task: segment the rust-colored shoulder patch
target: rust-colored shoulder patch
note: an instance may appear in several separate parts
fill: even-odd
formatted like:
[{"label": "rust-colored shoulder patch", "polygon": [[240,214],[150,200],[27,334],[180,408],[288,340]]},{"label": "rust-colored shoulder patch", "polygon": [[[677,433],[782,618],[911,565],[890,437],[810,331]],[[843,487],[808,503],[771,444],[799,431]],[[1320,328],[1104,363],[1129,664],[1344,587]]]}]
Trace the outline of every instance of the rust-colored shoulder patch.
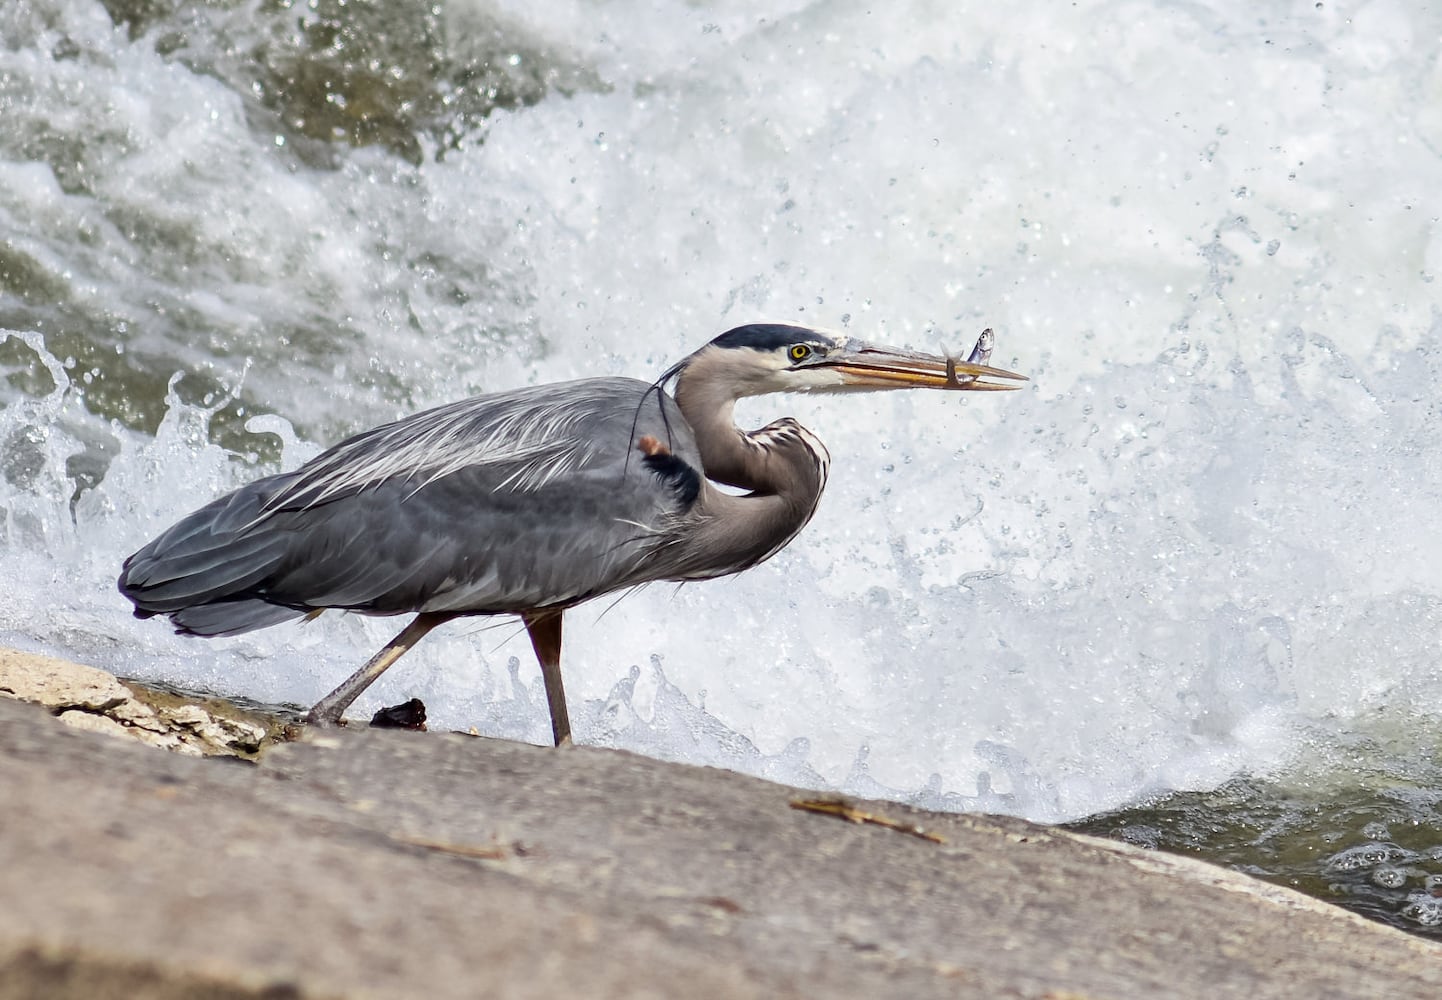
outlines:
[{"label": "rust-colored shoulder patch", "polygon": [[653,436],[644,434],[637,442],[637,448],[649,457],[671,455],[670,450],[663,443]]}]

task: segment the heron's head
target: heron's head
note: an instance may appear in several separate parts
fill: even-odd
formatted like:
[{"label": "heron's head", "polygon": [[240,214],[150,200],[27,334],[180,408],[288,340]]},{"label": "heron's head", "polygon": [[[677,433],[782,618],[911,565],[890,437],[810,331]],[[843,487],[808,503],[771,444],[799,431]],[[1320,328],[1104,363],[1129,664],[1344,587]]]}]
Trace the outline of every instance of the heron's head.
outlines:
[{"label": "heron's head", "polygon": [[985,331],[967,360],[879,346],[801,326],[781,324],[754,324],[731,329],[695,352],[673,370],[684,382],[701,383],[735,398],[779,392],[835,392],[914,388],[965,390],[1000,390],[1017,388],[1027,377],[987,366],[993,338],[990,330]]}]

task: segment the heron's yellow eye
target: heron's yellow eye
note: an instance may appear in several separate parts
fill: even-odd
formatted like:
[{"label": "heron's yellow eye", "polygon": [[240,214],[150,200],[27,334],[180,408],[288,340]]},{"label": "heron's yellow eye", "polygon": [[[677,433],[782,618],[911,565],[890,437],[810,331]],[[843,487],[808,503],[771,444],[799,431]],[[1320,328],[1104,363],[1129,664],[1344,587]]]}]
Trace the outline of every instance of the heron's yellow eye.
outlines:
[{"label": "heron's yellow eye", "polygon": [[789,355],[791,359],[796,362],[804,360],[812,354],[812,348],[804,344],[797,344],[789,347]]}]

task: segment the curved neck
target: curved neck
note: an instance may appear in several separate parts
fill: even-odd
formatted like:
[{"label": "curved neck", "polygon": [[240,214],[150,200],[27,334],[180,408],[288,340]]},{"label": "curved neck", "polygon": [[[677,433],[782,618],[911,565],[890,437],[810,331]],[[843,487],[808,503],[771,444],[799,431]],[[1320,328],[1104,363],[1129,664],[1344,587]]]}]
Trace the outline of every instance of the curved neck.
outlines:
[{"label": "curved neck", "polygon": [[679,375],[674,394],[678,406],[694,433],[707,479],[763,495],[772,495],[813,509],[824,485],[829,458],[823,444],[792,418],[784,418],[748,434],[736,428],[733,408],[744,390],[722,373],[706,371],[708,358],[698,358]]},{"label": "curved neck", "polygon": [[675,398],[679,408],[693,431],[702,460],[706,478],[735,487],[761,493],[774,493],[774,484],[763,481],[765,469],[759,468],[752,445],[734,423],[735,397],[715,383],[687,381],[687,373],[683,373],[676,386]]},{"label": "curved neck", "polygon": [[739,430],[734,422],[735,387],[722,380],[705,377],[688,379],[689,369],[679,377],[674,394],[678,407],[693,431],[706,479],[751,491],[747,496],[733,496],[706,484],[699,499],[699,523],[695,528],[698,551],[727,551],[733,558],[728,573],[761,561],[775,553],[802,529],[814,513],[826,481],[829,457],[822,443],[792,418],[783,418],[749,434]]}]

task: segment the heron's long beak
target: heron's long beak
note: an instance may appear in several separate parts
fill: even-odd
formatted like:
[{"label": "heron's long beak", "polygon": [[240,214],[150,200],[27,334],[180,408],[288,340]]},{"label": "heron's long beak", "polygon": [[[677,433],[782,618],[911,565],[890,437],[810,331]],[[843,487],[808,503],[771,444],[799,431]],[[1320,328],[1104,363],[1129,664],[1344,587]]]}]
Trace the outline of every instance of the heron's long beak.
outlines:
[{"label": "heron's long beak", "polygon": [[838,351],[828,356],[822,364],[840,373],[844,386],[879,389],[917,387],[960,390],[991,391],[1018,389],[1029,377],[987,365],[994,341],[993,332],[988,328],[981,335],[974,349],[966,360],[870,345],[859,341],[849,341]]}]

